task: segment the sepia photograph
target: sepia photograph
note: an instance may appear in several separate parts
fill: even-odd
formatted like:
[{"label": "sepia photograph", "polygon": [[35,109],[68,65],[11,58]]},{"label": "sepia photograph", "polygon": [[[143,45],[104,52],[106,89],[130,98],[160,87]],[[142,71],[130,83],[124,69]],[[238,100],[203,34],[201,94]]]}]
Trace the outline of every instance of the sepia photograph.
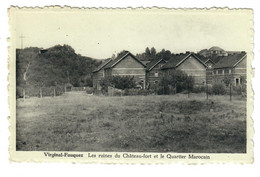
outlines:
[{"label": "sepia photograph", "polygon": [[[181,153],[234,154],[248,155],[251,151],[250,130],[252,104],[250,100],[252,95],[251,85],[252,33],[252,10],[198,10],[148,9],[86,9],[82,10],[76,9],[49,8],[43,9],[12,8],[10,12],[11,46],[14,86],[13,90],[14,98],[11,102],[14,106],[15,114],[13,118],[13,150],[17,152],[39,151],[44,152],[45,156],[51,156],[61,152],[103,152],[124,152],[123,158],[139,158],[131,153],[139,153],[144,154],[140,158],[147,158],[144,153],[173,153],[177,155]],[[209,157],[205,156],[195,158],[201,159]],[[192,160],[196,156],[188,155]],[[172,159],[172,154],[166,157]]]}]

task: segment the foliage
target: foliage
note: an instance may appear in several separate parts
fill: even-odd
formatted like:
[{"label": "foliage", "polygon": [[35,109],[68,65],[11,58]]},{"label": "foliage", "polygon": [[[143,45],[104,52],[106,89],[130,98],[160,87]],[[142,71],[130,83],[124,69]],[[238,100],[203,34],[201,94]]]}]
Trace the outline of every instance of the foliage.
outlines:
[{"label": "foliage", "polygon": [[128,89],[134,88],[136,85],[136,81],[135,83],[134,77],[128,76],[113,76],[111,77],[106,77],[101,79],[100,84],[101,87],[103,92],[107,92],[108,90],[108,86],[109,86],[119,89],[123,90]]},{"label": "foliage", "polygon": [[213,94],[218,95],[223,95],[227,93],[225,84],[222,82],[215,82],[212,86],[212,90]]},{"label": "foliage", "polygon": [[65,83],[71,83],[74,87],[83,86],[92,86],[92,73],[93,69],[97,67],[101,62],[88,57],[84,57],[78,54],[76,54],[73,48],[67,45],[57,45],[50,48],[44,53],[39,53],[40,49],[38,48],[29,48],[21,49],[17,50],[16,61],[16,73],[17,83],[16,83],[18,87],[33,87],[38,88],[59,86],[63,88]]},{"label": "foliage", "polygon": [[184,72],[180,70],[173,70],[166,72],[162,75],[159,85],[159,93],[157,94],[171,94],[174,90],[174,92],[179,93],[185,90],[191,91],[194,85],[194,78],[191,76],[189,76]]},{"label": "foliage", "polygon": [[230,75],[226,75],[223,80],[223,81],[227,87],[228,86],[231,84],[232,84],[232,77]]},{"label": "foliage", "polygon": [[246,84],[241,84],[243,85],[234,86],[232,87],[233,93],[233,94],[238,95],[242,95],[240,96],[246,97],[247,93]]},{"label": "foliage", "polygon": [[154,47],[151,47],[151,49],[148,47],[146,48],[144,53],[137,54],[136,57],[141,60],[144,61],[149,61],[159,58],[161,58],[165,60],[169,60],[173,55],[171,52],[171,51],[163,49],[159,52],[158,53]]}]

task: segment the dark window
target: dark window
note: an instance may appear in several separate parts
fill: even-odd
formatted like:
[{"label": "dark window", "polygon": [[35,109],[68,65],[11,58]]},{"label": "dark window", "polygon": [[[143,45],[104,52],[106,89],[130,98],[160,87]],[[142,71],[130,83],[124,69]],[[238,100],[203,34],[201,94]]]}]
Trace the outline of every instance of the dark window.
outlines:
[{"label": "dark window", "polygon": [[229,72],[229,69],[225,69],[224,72],[226,74],[230,73]]}]

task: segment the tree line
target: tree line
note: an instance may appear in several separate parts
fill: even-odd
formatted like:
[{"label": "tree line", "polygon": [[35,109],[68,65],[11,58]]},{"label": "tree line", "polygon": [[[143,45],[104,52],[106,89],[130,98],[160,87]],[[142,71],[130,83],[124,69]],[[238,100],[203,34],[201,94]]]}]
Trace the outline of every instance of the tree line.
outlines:
[{"label": "tree line", "polygon": [[57,45],[49,49],[45,53],[40,53],[41,48],[33,47],[22,49],[17,49],[16,54],[16,76],[17,96],[19,97],[23,95],[22,90],[26,89],[30,89],[27,95],[33,94],[33,92],[38,93],[41,88],[48,88],[52,87],[63,88],[65,84],[69,83],[76,87],[84,86],[88,87],[92,87],[92,72],[97,66],[101,64],[101,61],[87,57],[76,54],[74,50],[71,46],[65,45]]}]

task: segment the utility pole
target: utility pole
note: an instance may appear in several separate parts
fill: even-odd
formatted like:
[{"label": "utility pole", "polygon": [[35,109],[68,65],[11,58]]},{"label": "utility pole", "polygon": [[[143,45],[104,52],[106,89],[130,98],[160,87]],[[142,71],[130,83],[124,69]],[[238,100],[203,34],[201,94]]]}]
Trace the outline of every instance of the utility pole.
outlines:
[{"label": "utility pole", "polygon": [[23,40],[25,37],[25,35],[24,37],[22,33],[21,36],[18,37],[21,39],[21,49],[23,49]]}]

